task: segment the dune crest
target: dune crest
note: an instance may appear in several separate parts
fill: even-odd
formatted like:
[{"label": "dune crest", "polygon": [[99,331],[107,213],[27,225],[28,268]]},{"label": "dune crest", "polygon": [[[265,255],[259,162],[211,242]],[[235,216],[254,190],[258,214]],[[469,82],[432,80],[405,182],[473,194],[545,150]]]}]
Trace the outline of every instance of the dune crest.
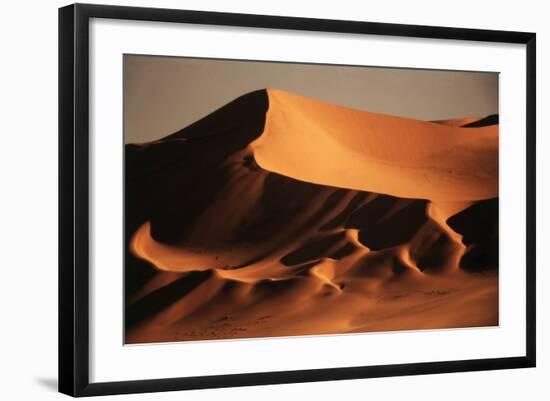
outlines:
[{"label": "dune crest", "polygon": [[264,169],[302,181],[336,187],[387,194],[399,197],[448,201],[489,199],[498,196],[498,127],[494,125],[476,128],[456,127],[452,120],[447,124],[434,123],[349,109],[274,89],[268,89],[269,105],[264,132],[251,144],[256,162]]}]

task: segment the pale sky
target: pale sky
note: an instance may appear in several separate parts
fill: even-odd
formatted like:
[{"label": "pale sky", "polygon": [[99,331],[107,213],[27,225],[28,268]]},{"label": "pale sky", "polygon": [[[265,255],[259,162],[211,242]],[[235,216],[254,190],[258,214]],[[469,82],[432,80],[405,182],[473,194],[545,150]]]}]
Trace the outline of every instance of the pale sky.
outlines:
[{"label": "pale sky", "polygon": [[324,101],[358,109],[425,120],[483,116],[498,113],[498,73],[459,72],[350,66],[261,62],[129,55],[124,55],[124,101],[125,143],[140,143],[158,139],[178,131],[245,93],[269,87],[276,88]]}]

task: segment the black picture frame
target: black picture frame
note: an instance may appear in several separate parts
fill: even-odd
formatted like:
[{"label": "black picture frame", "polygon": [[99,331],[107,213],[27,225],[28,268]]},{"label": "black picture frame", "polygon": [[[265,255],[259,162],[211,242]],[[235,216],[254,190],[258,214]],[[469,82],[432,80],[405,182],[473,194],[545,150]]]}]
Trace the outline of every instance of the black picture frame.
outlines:
[{"label": "black picture frame", "polygon": [[[351,379],[534,367],[536,362],[535,269],[535,203],[536,37],[534,33],[424,26],[242,14],[98,5],[74,4],[59,9],[59,391],[72,396],[87,396],[257,385]],[[88,110],[89,83],[88,74],[89,48],[89,22],[91,18],[154,21],[213,25],[345,33],[524,44],[526,48],[526,145],[527,155],[526,274],[526,352],[524,356],[514,357],[389,365],[221,375],[94,383],[89,381],[89,265],[89,155]]]}]

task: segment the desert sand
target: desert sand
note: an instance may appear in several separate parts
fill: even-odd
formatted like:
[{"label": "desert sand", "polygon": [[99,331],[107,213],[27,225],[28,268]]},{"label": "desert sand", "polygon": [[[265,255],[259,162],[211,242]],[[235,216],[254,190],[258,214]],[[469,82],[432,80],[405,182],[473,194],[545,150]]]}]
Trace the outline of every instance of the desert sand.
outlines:
[{"label": "desert sand", "polygon": [[354,110],[269,88],[245,95],[180,131],[156,142],[126,145],[126,213],[125,318],[127,343],[222,339],[489,326],[498,325],[498,118],[484,116],[429,122]]}]

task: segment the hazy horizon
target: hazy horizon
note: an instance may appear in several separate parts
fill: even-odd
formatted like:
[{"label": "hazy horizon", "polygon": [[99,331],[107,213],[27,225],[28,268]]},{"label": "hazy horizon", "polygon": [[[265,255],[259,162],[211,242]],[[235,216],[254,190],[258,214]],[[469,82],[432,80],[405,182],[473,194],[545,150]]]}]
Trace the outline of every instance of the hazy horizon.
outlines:
[{"label": "hazy horizon", "polygon": [[468,117],[478,117],[498,113],[498,73],[480,72],[464,72],[373,67],[289,63],[130,55],[124,55],[124,107],[125,143],[141,143],[159,139],[185,127],[238,97],[254,90],[272,87],[351,108],[424,120],[435,120]]}]

